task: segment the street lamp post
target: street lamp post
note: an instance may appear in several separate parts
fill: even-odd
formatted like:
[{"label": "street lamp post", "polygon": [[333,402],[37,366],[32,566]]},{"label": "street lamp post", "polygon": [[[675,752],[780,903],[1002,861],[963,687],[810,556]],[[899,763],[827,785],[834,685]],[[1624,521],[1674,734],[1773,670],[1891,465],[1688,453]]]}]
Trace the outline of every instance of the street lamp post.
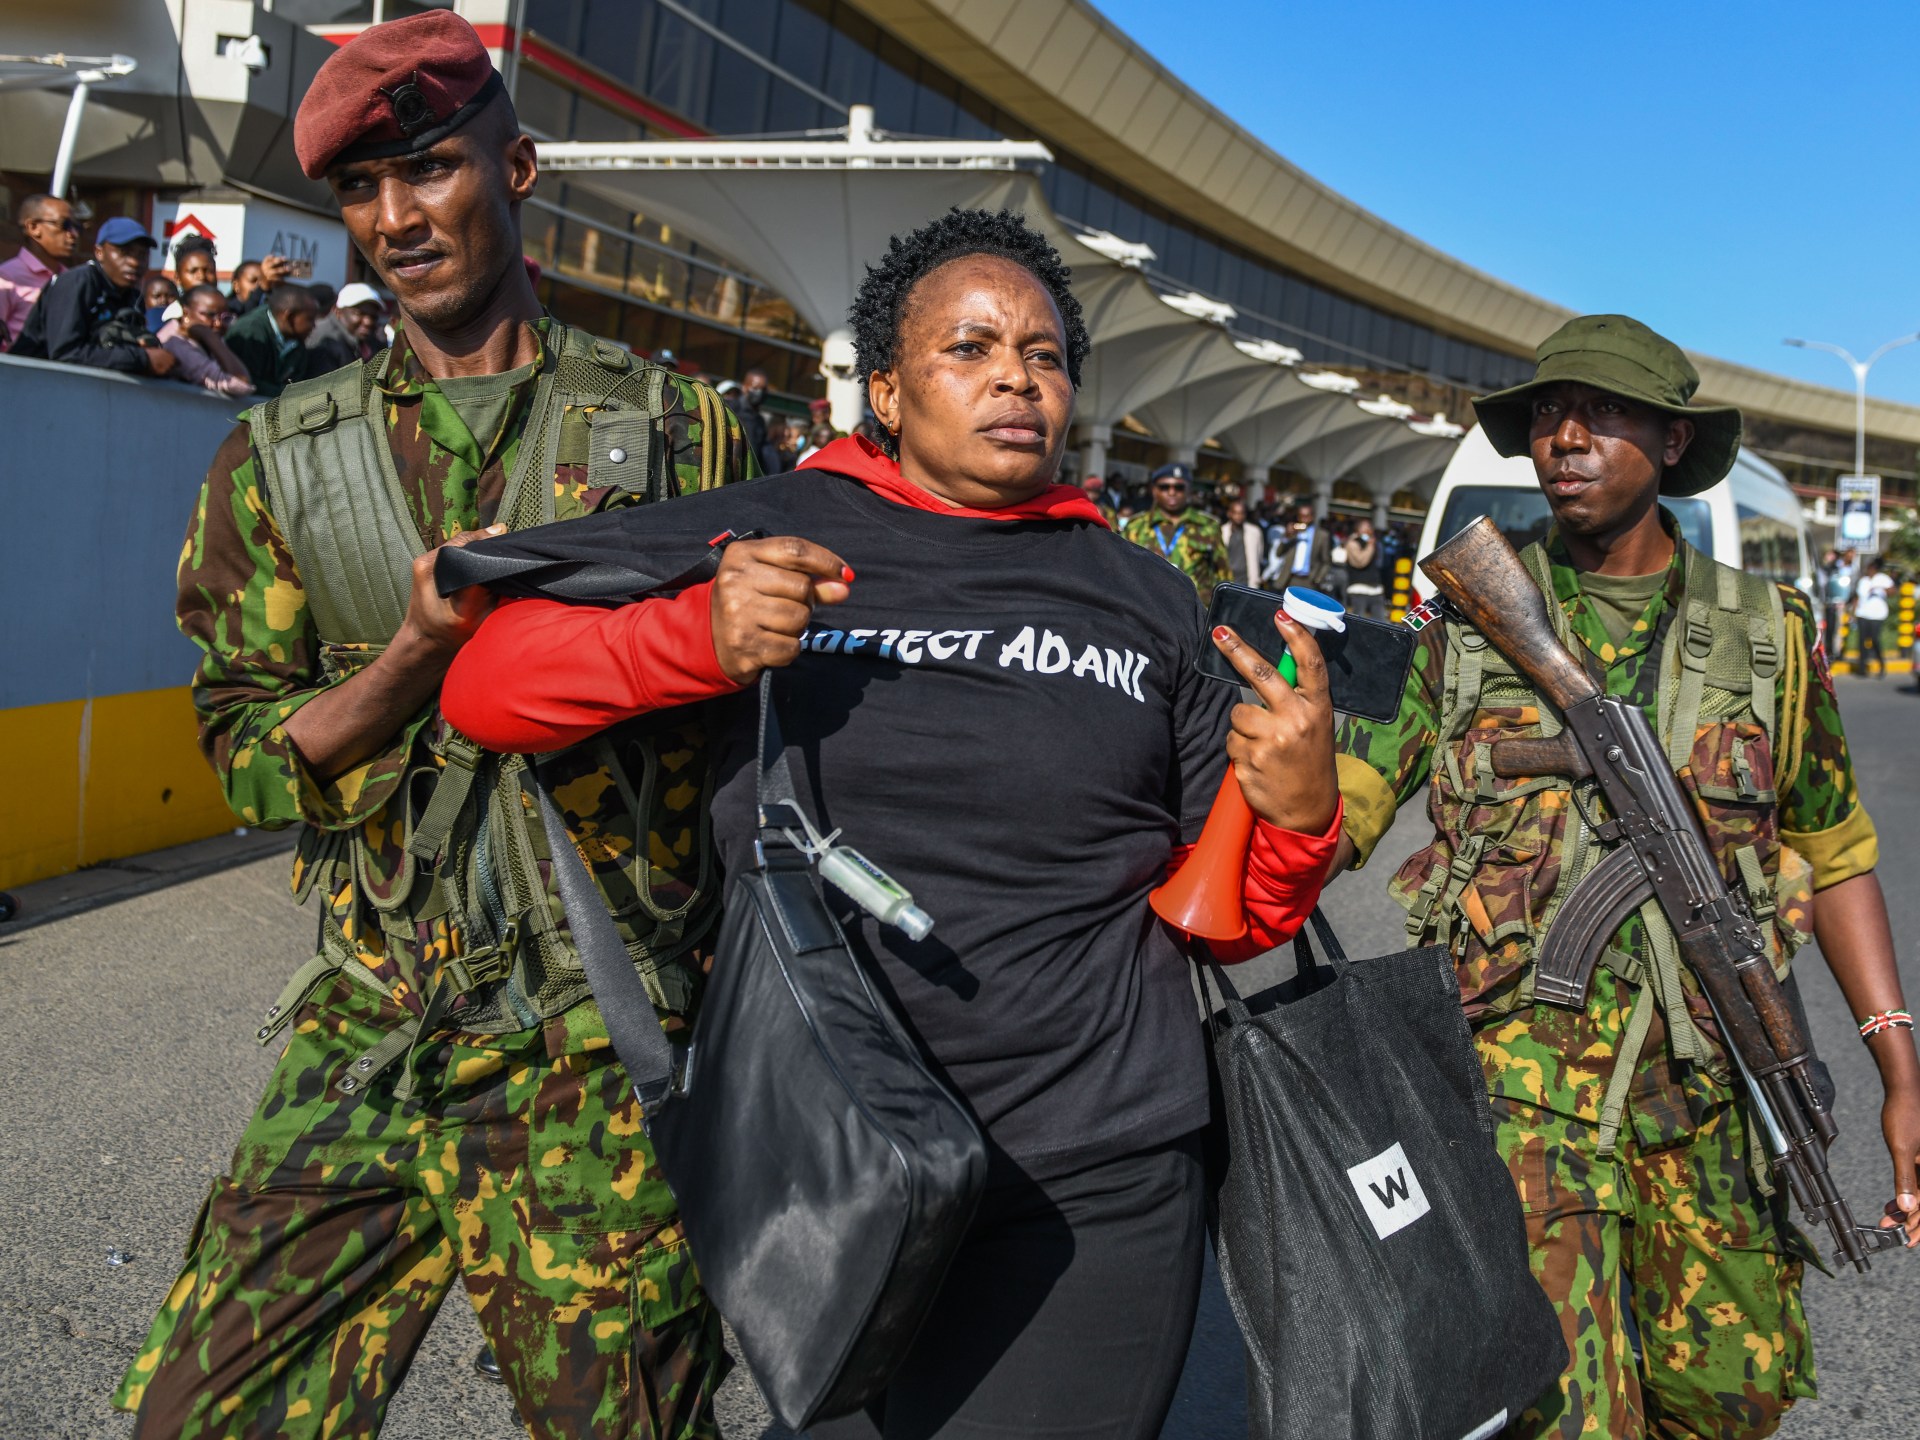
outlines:
[{"label": "street lamp post", "polygon": [[1858,360],[1845,348],[1831,343],[1792,338],[1782,341],[1788,346],[1821,350],[1841,358],[1854,374],[1856,385],[1856,441],[1854,475],[1865,475],[1865,456],[1867,377],[1872,366],[1890,351],[1920,340],[1920,331],[1887,342],[1871,353],[1865,361]]}]

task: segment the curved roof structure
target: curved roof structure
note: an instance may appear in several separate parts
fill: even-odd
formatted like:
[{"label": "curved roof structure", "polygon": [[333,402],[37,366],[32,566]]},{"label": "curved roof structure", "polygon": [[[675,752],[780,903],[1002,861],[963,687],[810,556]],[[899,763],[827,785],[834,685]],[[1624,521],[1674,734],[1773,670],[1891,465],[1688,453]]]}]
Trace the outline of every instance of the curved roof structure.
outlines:
[{"label": "curved roof structure", "polygon": [[[1047,139],[1053,140],[1242,247],[1371,304],[1522,357],[1573,312],[1504,283],[1412,237],[1305,174],[1210,104],[1084,0],[851,0],[858,9]],[[1701,397],[1783,421],[1849,433],[1853,426],[1853,396],[1694,353],[1702,378]],[[1868,426],[1874,435],[1920,444],[1920,408],[1870,400]]]},{"label": "curved roof structure", "polygon": [[[1233,340],[1226,328],[1235,311],[1193,293],[1169,293],[1148,282],[1139,265],[1152,254],[1104,233],[1078,230],[1054,216],[1026,163],[1045,162],[1049,152],[1037,142],[902,141],[873,133],[871,109],[856,105],[844,138],[543,143],[541,165],[694,234],[723,235],[733,255],[776,286],[826,342],[827,373],[847,361],[835,348],[852,340],[840,327],[864,272],[863,257],[879,253],[887,238],[951,207],[1017,210],[1047,234],[1071,267],[1092,345],[1082,370],[1075,415],[1096,472],[1122,418],[1137,414],[1184,460],[1215,437],[1259,475],[1284,462],[1328,491],[1342,477],[1359,481],[1383,508],[1398,489],[1431,485],[1449,460],[1462,428],[1439,419],[1413,424],[1413,408],[1387,399],[1357,401],[1352,377],[1298,370],[1301,352],[1270,341]],[[859,417],[865,386],[849,369],[840,387],[828,385],[837,424],[849,430]]]}]

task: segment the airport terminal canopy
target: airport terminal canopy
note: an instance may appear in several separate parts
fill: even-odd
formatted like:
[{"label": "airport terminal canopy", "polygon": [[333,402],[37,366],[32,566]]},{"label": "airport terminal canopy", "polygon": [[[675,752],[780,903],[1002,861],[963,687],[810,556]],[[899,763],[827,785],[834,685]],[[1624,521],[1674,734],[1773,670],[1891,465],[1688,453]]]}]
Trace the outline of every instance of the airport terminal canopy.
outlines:
[{"label": "airport terminal canopy", "polygon": [[1138,242],[1066,224],[1048,206],[1033,168],[1053,158],[1040,142],[906,139],[875,131],[871,107],[853,106],[845,129],[809,137],[540,144],[541,166],[713,245],[778,289],[823,341],[822,367],[837,429],[850,430],[865,406],[865,379],[853,373],[853,340],[845,319],[869,259],[882,253],[888,240],[953,207],[1015,210],[1048,236],[1070,266],[1092,341],[1077,401],[1082,473],[1104,473],[1115,427],[1127,416],[1150,428],[1178,459],[1193,460],[1203,445],[1216,443],[1239,458],[1256,484],[1280,464],[1308,477],[1325,500],[1338,479],[1358,480],[1370,492],[1383,519],[1388,498],[1401,488],[1431,489],[1463,429],[1386,400],[1355,400],[1356,381],[1337,373],[1301,371],[1301,353],[1274,341],[1235,338],[1232,307],[1196,294],[1164,292],[1141,269],[1155,254]]}]

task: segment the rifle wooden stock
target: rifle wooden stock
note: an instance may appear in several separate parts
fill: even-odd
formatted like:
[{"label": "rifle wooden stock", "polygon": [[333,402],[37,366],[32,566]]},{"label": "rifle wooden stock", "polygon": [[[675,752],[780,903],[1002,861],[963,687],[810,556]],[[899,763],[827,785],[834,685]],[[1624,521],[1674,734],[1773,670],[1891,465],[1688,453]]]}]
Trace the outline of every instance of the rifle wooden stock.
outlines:
[{"label": "rifle wooden stock", "polygon": [[1561,710],[1600,693],[1597,685],[1558,639],[1546,608],[1547,602],[1512,547],[1488,517],[1479,517],[1421,562],[1421,568],[1436,587],[1498,651],[1522,671],[1542,695]]}]

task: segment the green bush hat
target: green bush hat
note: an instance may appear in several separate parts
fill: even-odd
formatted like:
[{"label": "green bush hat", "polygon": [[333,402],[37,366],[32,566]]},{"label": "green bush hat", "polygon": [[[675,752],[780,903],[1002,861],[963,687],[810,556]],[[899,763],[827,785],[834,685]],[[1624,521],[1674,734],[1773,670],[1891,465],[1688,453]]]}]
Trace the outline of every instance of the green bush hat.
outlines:
[{"label": "green bush hat", "polygon": [[1472,401],[1479,421],[1498,454],[1508,457],[1528,455],[1534,394],[1546,385],[1570,381],[1588,385],[1694,421],[1696,434],[1678,463],[1664,471],[1659,488],[1662,495],[1681,497],[1699,494],[1725,477],[1735,461],[1742,433],[1742,413],[1734,406],[1693,406],[1688,403],[1699,385],[1699,373],[1678,347],[1637,320],[1621,315],[1594,315],[1571,319],[1538,347],[1534,379]]}]

